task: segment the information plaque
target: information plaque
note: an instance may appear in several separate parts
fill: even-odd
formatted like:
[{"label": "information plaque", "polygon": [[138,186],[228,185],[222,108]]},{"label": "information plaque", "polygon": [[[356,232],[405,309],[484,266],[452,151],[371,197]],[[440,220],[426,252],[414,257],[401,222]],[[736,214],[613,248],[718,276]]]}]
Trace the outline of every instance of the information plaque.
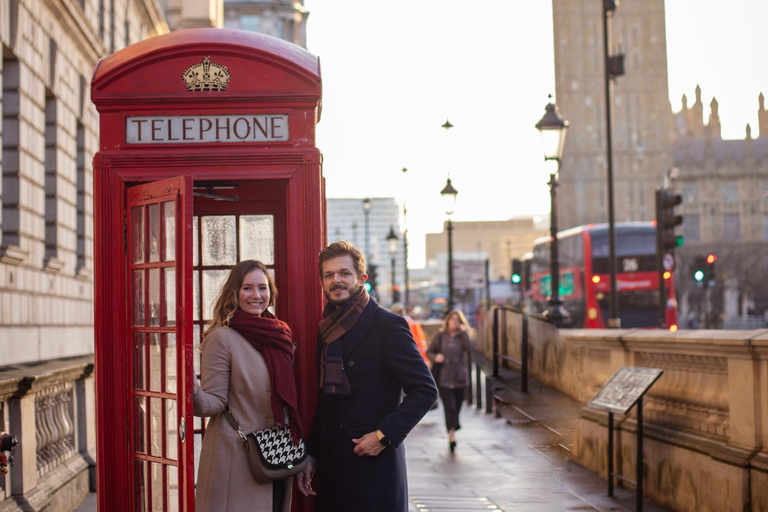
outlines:
[{"label": "information plaque", "polygon": [[588,406],[614,413],[625,415],[658,379],[663,374],[663,370],[659,369],[638,367],[621,367],[614,374],[602,387],[594,397],[588,402]]}]

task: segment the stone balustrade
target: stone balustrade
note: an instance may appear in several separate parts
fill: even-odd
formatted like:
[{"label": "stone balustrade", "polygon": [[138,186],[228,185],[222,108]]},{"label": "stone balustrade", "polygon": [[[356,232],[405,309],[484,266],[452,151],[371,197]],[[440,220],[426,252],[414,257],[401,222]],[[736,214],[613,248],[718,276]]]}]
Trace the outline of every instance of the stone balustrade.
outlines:
[{"label": "stone balustrade", "polygon": [[[659,368],[665,372],[644,398],[645,441],[644,445],[645,491],[653,500],[679,511],[768,511],[768,330],[747,331],[691,330],[674,332],[655,330],[559,330],[543,319],[529,317],[529,376],[586,404],[618,368],[625,366]],[[585,407],[574,444],[573,460],[607,478],[607,413]],[[634,408],[627,417],[618,417],[616,471],[631,479],[635,478],[636,443]],[[522,335],[522,315],[506,311],[499,322],[500,336],[499,352],[519,360]],[[492,312],[484,318],[478,348],[489,357],[492,353]]]},{"label": "stone balustrade", "polygon": [[0,369],[0,426],[18,439],[13,465],[8,475],[0,476],[0,512],[51,510],[74,510],[90,490],[95,490],[95,402],[93,368],[93,355],[51,361],[7,366]]}]

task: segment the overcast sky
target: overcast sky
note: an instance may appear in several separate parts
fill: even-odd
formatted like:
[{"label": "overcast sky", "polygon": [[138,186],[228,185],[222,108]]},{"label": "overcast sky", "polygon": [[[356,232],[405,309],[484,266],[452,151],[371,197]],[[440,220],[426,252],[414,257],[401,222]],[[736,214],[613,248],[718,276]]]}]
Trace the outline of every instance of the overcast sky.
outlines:
[{"label": "overcast sky", "polygon": [[[401,204],[407,192],[410,267],[424,266],[424,233],[441,231],[444,218],[439,194],[449,173],[459,192],[455,220],[494,220],[549,212],[548,170],[543,161],[540,138],[534,126],[544,112],[548,94],[555,93],[551,1],[537,0],[528,2],[477,0],[304,0],[310,14],[307,31],[308,49],[320,57],[323,85],[323,111],[316,141],[323,154],[328,197],[395,197]],[[747,122],[757,136],[757,96],[762,89],[768,94],[768,66],[764,65],[766,45],[763,28],[768,18],[768,2],[753,0],[666,0],[666,10],[669,93],[673,111],[679,111],[684,92],[692,103],[696,84],[701,84],[706,117],[712,95],[719,100],[723,138],[743,138]],[[448,132],[440,128],[447,118],[456,126]]]}]

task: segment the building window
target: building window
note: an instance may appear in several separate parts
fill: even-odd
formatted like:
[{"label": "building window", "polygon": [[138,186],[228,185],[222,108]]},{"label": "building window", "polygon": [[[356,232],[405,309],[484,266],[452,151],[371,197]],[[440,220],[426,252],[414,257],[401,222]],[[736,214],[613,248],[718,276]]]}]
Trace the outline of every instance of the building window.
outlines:
[{"label": "building window", "polygon": [[58,259],[58,178],[57,173],[58,149],[57,100],[52,91],[48,90],[46,95],[45,118],[46,122],[45,137],[45,202],[44,214],[45,222],[45,259]]},{"label": "building window", "polygon": [[682,187],[682,192],[683,200],[684,204],[689,205],[693,205],[698,204],[699,200],[698,195],[698,183],[684,183]]},{"label": "building window", "polygon": [[240,16],[240,29],[248,31],[257,32],[259,31],[260,21],[260,16],[253,14],[245,14]]},{"label": "building window", "polygon": [[86,267],[86,190],[85,184],[86,180],[85,126],[78,120],[77,127],[77,137],[76,142],[77,146],[76,163],[77,167],[76,182],[76,202],[77,222],[76,227],[77,243],[76,247],[77,257],[77,270]]},{"label": "building window", "polygon": [[736,242],[740,241],[740,229],[739,214],[727,214],[723,216],[723,240],[727,242]]},{"label": "building window", "polygon": [[13,245],[18,247],[20,243],[19,229],[20,225],[19,193],[20,189],[19,162],[19,149],[17,145],[20,138],[20,93],[19,89],[20,73],[19,62],[14,58],[7,58],[3,60],[2,77],[2,172],[2,216],[0,220],[2,227],[2,245]]},{"label": "building window", "polygon": [[721,190],[723,198],[723,202],[727,204],[737,204],[739,201],[738,184],[733,181],[727,181],[721,184]]},{"label": "building window", "polygon": [[762,217],[763,221],[763,240],[764,240],[768,241],[768,213],[763,213]]},{"label": "building window", "polygon": [[768,202],[768,181],[763,181],[762,183],[761,198],[762,201]]},{"label": "building window", "polygon": [[700,234],[699,215],[687,215],[683,217],[683,237],[686,242],[695,242],[700,241]]},{"label": "building window", "polygon": [[278,37],[282,39],[285,39],[285,20],[282,18],[278,18],[276,19],[275,20],[275,31],[274,36]]}]

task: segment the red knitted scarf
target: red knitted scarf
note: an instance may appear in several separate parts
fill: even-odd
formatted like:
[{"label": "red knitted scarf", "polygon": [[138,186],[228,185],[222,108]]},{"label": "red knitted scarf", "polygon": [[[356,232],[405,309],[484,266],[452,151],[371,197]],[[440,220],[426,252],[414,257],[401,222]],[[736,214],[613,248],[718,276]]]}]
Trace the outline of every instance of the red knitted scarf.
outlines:
[{"label": "red knitted scarf", "polygon": [[291,331],[287,324],[270,313],[265,311],[262,316],[257,316],[246,313],[238,309],[229,322],[229,326],[240,334],[257,350],[262,354],[268,370],[271,384],[271,403],[274,419],[281,424],[285,424],[283,405],[288,405],[289,423],[293,438],[296,444],[302,435],[300,419],[297,404],[297,392],[293,364],[293,356],[294,348]]}]

